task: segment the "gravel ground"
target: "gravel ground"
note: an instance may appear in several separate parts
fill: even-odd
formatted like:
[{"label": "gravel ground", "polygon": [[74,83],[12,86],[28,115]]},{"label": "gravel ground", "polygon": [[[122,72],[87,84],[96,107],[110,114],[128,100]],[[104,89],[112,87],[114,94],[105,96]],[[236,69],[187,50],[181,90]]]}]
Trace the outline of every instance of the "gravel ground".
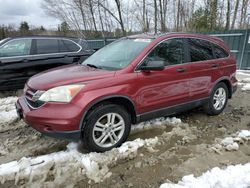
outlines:
[{"label": "gravel ground", "polygon": [[[36,186],[41,187],[59,187],[64,186],[77,187],[159,187],[162,183],[169,182],[178,182],[184,175],[193,174],[198,177],[204,172],[214,167],[224,167],[230,165],[250,162],[250,146],[249,141],[245,140],[239,143],[239,147],[231,151],[219,146],[224,138],[229,137],[234,137],[237,132],[241,130],[250,130],[250,91],[242,91],[239,89],[234,96],[223,113],[217,116],[208,116],[200,109],[195,109],[191,111],[175,115],[183,121],[177,125],[168,123],[157,126],[145,126],[144,129],[135,131],[130,135],[129,140],[132,141],[139,138],[144,139],[153,138],[157,136],[158,142],[153,146],[141,147],[133,153],[133,156],[126,157],[108,165],[110,176],[97,183],[89,178],[74,178],[74,181],[65,182],[62,175],[61,181],[54,184],[54,176],[50,176],[42,182],[49,183],[44,186],[41,183]],[[66,150],[67,146],[70,142],[55,139],[44,136],[30,128],[22,121],[15,120],[10,123],[0,124],[0,164],[8,163],[14,160],[19,160],[23,157],[34,157],[55,152]],[[19,186],[30,187],[34,187],[35,184],[29,184],[25,181],[20,181],[16,182],[10,180],[1,185],[1,187],[15,187],[15,183]],[[86,150],[82,149],[77,152],[88,154]],[[110,155],[110,153],[100,155]]]}]

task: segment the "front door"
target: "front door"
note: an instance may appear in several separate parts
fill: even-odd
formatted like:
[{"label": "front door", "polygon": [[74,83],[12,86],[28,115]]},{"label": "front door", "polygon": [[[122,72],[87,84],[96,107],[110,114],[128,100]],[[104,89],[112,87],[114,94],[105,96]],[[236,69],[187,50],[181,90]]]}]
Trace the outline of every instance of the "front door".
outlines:
[{"label": "front door", "polygon": [[155,47],[147,56],[142,63],[145,67],[149,61],[164,61],[165,69],[161,71],[152,71],[148,72],[142,71],[138,72],[138,77],[139,82],[137,83],[140,87],[138,89],[138,96],[139,96],[136,100],[138,106],[138,110],[140,114],[153,111],[164,108],[171,107],[176,105],[185,103],[189,101],[189,65],[185,63],[184,48],[184,43],[182,38],[173,38],[162,42]]},{"label": "front door", "polygon": [[0,47],[0,90],[16,89],[20,89],[20,85],[23,86],[25,82],[29,77],[26,73],[30,63],[31,63],[32,59],[30,55],[31,48],[32,44],[32,39],[20,38],[18,39],[14,39],[8,42],[7,42]]}]

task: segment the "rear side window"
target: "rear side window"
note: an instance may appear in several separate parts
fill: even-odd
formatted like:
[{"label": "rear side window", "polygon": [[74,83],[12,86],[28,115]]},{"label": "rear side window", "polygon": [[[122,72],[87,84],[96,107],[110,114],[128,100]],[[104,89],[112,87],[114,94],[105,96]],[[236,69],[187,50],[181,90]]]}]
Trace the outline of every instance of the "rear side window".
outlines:
[{"label": "rear side window", "polygon": [[62,39],[60,40],[59,41],[59,46],[60,52],[76,52],[80,50],[80,47],[76,44],[73,42],[69,40],[66,40]]},{"label": "rear side window", "polygon": [[217,45],[213,45],[215,56],[217,58],[224,58],[229,56],[229,55],[224,49]]},{"label": "rear side window", "polygon": [[204,40],[198,39],[193,39],[189,38],[188,41],[190,54],[190,58],[191,62],[202,61],[204,61],[214,59],[213,55],[212,46],[210,42]]},{"label": "rear side window", "polygon": [[58,40],[56,39],[36,39],[36,42],[37,54],[45,54],[58,53],[59,51]]}]

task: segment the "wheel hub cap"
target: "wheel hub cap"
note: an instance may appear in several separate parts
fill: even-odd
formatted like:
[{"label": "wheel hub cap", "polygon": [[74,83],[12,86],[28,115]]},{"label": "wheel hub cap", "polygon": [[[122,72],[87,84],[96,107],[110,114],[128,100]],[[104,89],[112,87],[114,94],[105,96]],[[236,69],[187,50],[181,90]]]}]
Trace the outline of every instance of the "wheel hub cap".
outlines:
[{"label": "wheel hub cap", "polygon": [[226,100],[226,92],[224,88],[219,88],[215,91],[213,99],[213,105],[216,110],[220,110],[224,107]]},{"label": "wheel hub cap", "polygon": [[117,142],[119,142],[123,135],[125,130],[125,123],[123,117],[116,113],[109,113],[102,116],[102,117],[98,119],[94,126],[92,135],[95,143],[96,144],[101,147],[110,147],[114,146]]}]

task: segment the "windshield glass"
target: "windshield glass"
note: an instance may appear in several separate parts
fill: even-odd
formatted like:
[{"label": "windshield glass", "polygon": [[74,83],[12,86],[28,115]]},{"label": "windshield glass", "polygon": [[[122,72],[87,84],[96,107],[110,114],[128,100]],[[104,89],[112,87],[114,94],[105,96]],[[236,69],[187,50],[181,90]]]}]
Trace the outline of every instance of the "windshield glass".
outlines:
[{"label": "windshield glass", "polygon": [[152,40],[153,39],[123,39],[116,41],[104,47],[85,60],[82,64],[91,66],[102,69],[111,70],[118,70],[122,69],[130,64],[149,44]]}]

